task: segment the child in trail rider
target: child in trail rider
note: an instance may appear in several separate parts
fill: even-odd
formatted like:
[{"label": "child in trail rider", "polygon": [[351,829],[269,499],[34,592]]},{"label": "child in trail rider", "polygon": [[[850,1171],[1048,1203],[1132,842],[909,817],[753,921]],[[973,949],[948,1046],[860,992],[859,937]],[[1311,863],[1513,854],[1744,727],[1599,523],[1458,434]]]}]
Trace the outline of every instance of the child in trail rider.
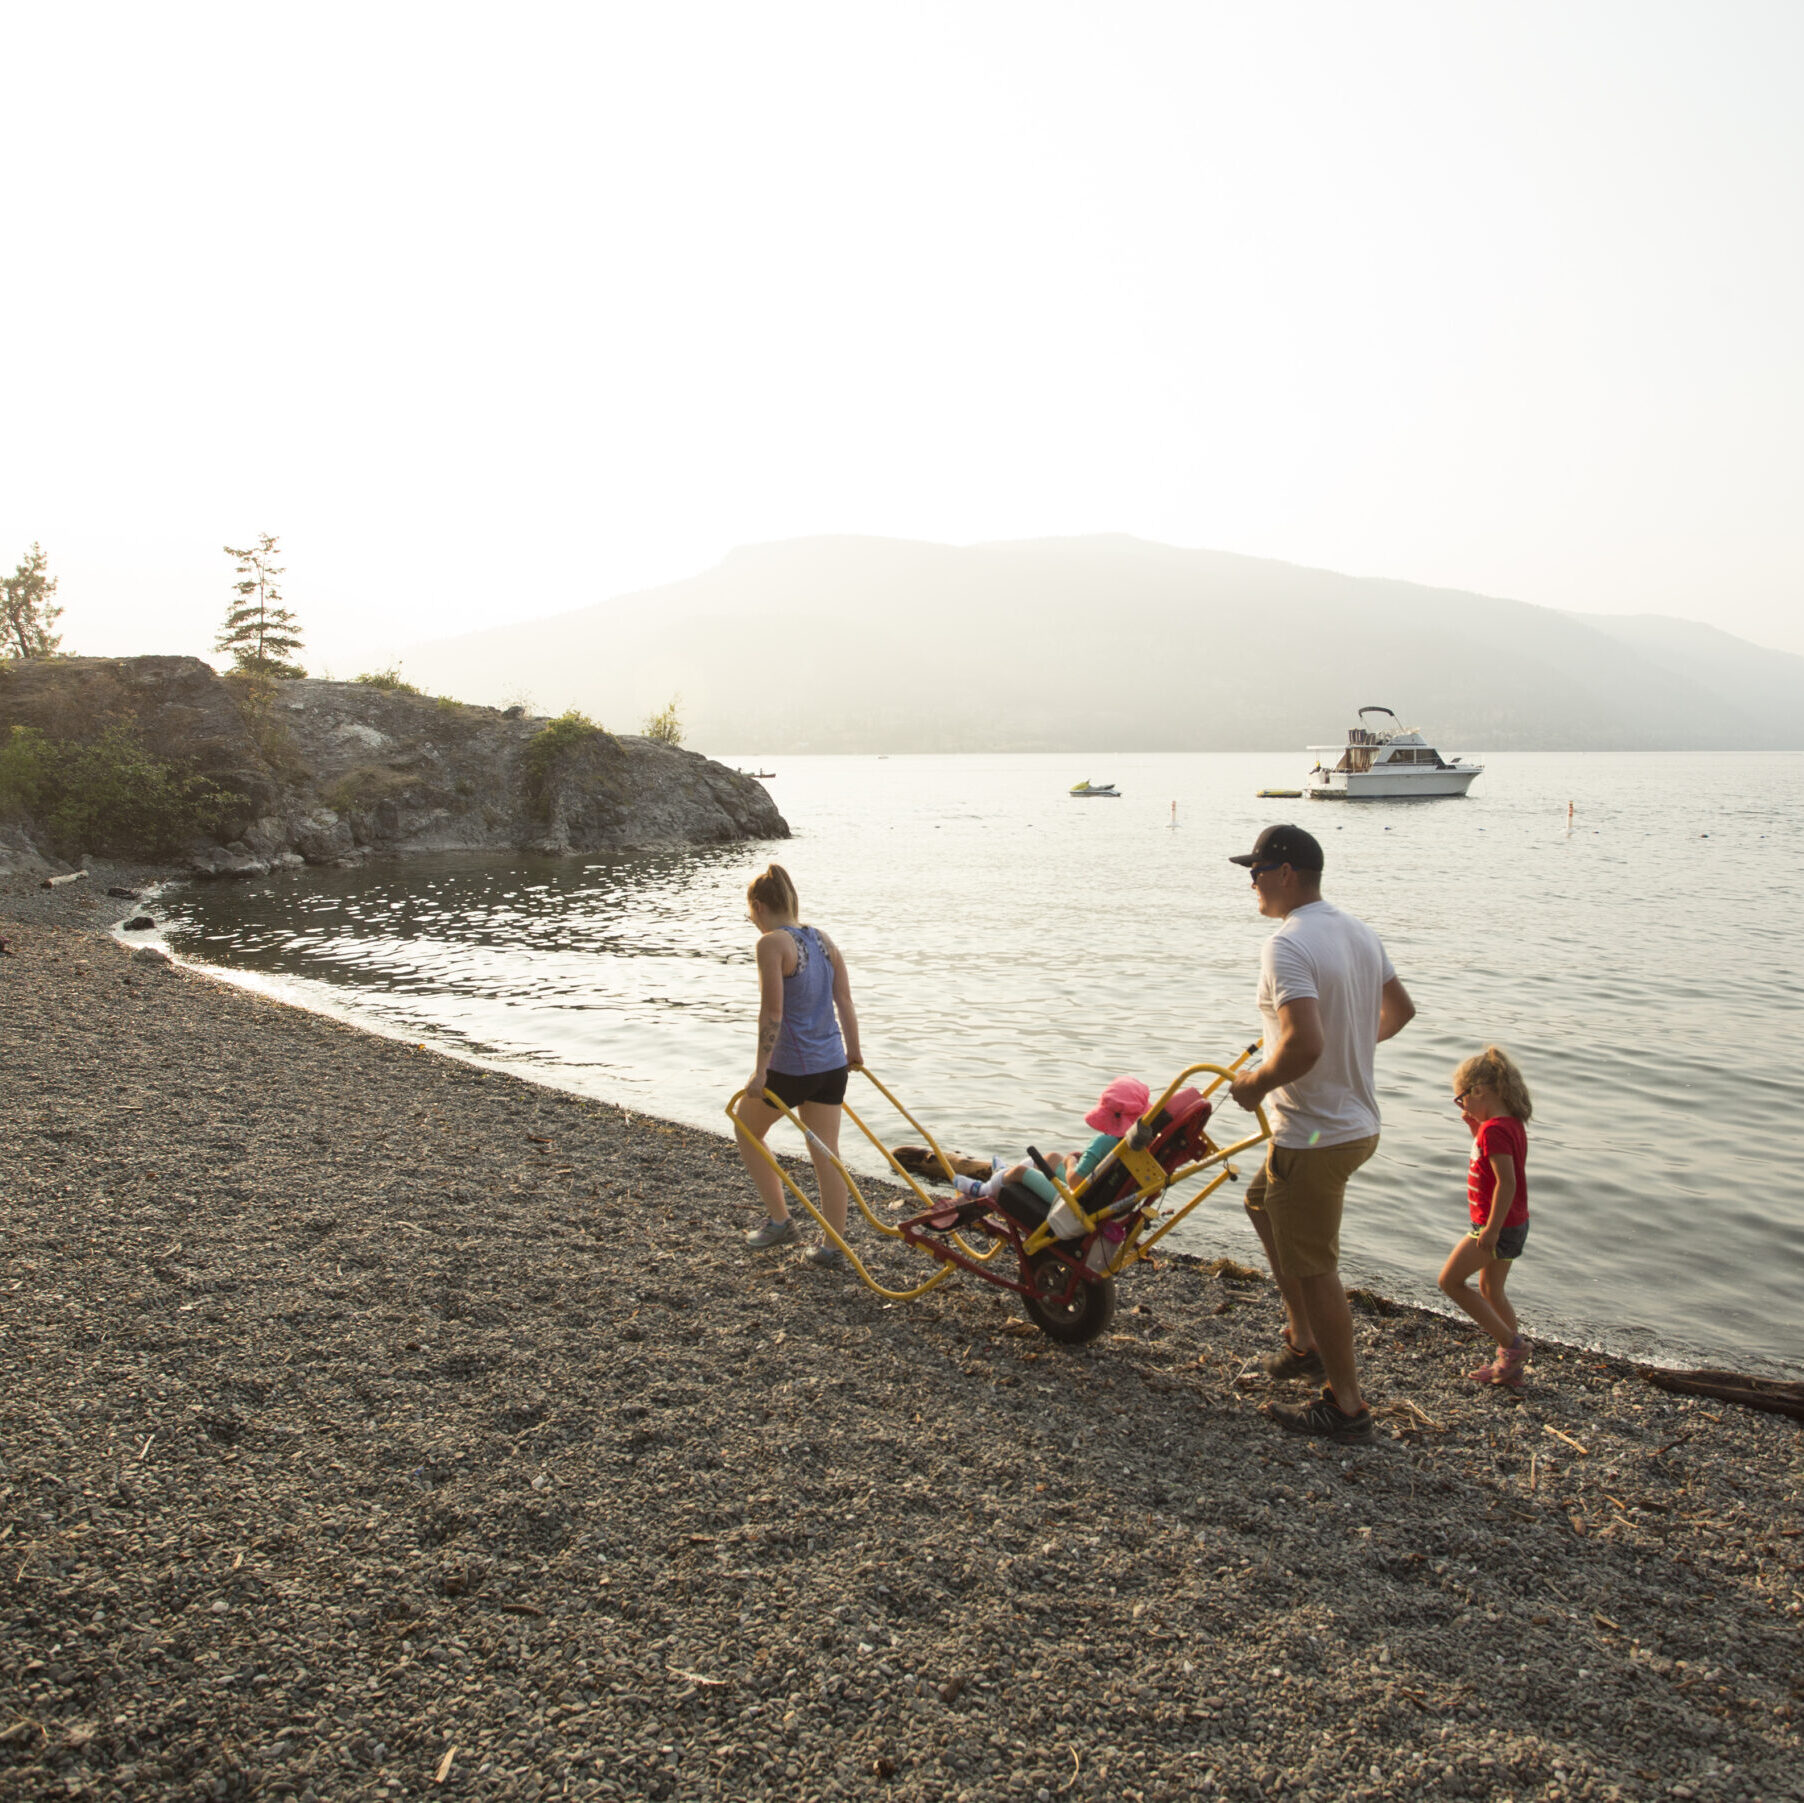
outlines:
[{"label": "child in trail rider", "polygon": [[[1011,1186],[1026,1190],[1043,1206],[1049,1225],[1060,1238],[1082,1231],[1080,1220],[1063,1204],[1055,1184],[1031,1161],[951,1152],[947,1156],[960,1194],[984,1200],[1000,1199]],[[1145,1112],[1151,1097],[1146,1083],[1122,1076],[1109,1083],[1084,1121],[1096,1134],[1084,1151],[1048,1155],[1044,1162],[1071,1190],[1089,1179]],[[932,1174],[938,1170],[938,1162],[926,1148],[896,1147],[897,1162],[905,1168]],[[1187,1090],[1172,1098],[1166,1112],[1175,1119],[1187,1115],[1201,1098]]]},{"label": "child in trail rider", "polygon": [[[1089,1176],[1139,1118],[1150,1100],[1148,1085],[1136,1079],[1119,1076],[1104,1089],[1095,1106],[1083,1119],[1096,1135],[1083,1153],[1054,1154],[1045,1160],[1069,1189]],[[954,1183],[961,1194],[995,1200],[1007,1184],[1018,1183],[1034,1194],[1050,1211],[1057,1208],[1061,1199],[1055,1186],[1030,1159],[1004,1164],[1000,1158],[994,1160],[991,1174],[981,1181],[969,1175],[958,1175]],[[1071,1221],[1074,1232],[1079,1223]]]}]

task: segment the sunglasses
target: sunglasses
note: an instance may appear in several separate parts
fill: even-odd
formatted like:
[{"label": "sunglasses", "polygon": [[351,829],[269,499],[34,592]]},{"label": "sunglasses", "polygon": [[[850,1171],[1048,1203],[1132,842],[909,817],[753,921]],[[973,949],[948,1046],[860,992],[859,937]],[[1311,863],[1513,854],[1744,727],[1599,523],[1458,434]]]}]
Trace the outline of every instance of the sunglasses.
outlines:
[{"label": "sunglasses", "polygon": [[1250,879],[1255,883],[1263,875],[1285,867],[1285,863],[1279,862],[1277,863],[1265,863],[1255,864],[1249,867]]},{"label": "sunglasses", "polygon": [[1462,1108],[1469,1097],[1482,1085],[1475,1083],[1455,1095],[1454,1100],[1456,1108]]}]

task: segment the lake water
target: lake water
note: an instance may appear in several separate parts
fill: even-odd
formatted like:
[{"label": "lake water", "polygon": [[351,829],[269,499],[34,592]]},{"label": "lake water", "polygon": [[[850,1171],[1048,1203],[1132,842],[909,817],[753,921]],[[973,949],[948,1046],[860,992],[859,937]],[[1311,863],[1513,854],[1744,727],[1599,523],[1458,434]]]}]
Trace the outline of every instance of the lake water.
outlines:
[{"label": "lake water", "polygon": [[[1110,1077],[1132,1072],[1157,1088],[1186,1063],[1227,1059],[1259,1032],[1252,998],[1265,923],[1244,872],[1224,861],[1271,819],[1298,818],[1326,845],[1325,893],[1379,929],[1420,1013],[1406,1033],[1379,1050],[1382,1148],[1352,1185],[1343,1240],[1349,1276],[1402,1296],[1435,1301],[1434,1275],[1463,1226],[1467,1136],[1450,1101],[1456,1061],[1493,1039],[1515,1052],[1537,1100],[1528,1165],[1535,1228],[1511,1289],[1528,1328],[1626,1352],[1778,1372],[1804,1371],[1804,1174],[1794,1139],[1804,1101],[1799,1025],[1804,959],[1790,899],[1804,890],[1803,755],[1497,755],[1466,801],[1332,804],[1255,799],[1257,788],[1296,779],[1295,755],[785,757],[770,785],[796,837],[783,844],[558,862],[449,857],[174,890],[164,897],[173,949],[291,998],[643,1111],[725,1132],[722,1105],[752,1064],[756,983],[742,889],[768,855],[786,863],[809,917],[832,931],[851,967],[868,1063],[946,1142],[986,1151],[1081,1146],[1081,1116]],[[1199,1210],[1188,1246],[1253,1259],[1257,1248],[1231,1185]],[[1120,784],[1122,800],[1074,801],[1064,792],[1080,777]]]}]

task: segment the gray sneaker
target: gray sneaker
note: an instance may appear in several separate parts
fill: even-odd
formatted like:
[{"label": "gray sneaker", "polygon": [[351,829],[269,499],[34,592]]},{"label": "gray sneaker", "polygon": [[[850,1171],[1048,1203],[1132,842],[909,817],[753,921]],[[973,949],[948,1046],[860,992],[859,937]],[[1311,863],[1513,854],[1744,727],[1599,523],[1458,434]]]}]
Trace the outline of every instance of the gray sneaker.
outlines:
[{"label": "gray sneaker", "polygon": [[1263,1412],[1285,1431],[1293,1434],[1320,1437],[1343,1443],[1367,1443],[1374,1439],[1374,1426],[1369,1407],[1364,1407],[1354,1415],[1341,1410],[1336,1403],[1331,1389],[1325,1388],[1316,1403],[1305,1406],[1267,1404]]},{"label": "gray sneaker", "polygon": [[804,1254],[806,1261],[823,1268],[837,1269],[846,1267],[848,1262],[844,1255],[835,1247],[824,1242],[810,1247]]},{"label": "gray sneaker", "polygon": [[770,1220],[745,1236],[745,1243],[749,1249],[762,1250],[796,1242],[798,1236],[793,1220],[787,1218],[781,1221]]}]

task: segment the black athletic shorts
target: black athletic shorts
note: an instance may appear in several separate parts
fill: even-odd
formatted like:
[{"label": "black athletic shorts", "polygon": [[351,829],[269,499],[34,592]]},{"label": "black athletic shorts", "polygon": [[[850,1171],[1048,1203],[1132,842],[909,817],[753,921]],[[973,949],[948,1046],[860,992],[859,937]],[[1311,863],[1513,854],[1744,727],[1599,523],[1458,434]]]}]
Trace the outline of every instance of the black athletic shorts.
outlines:
[{"label": "black athletic shorts", "polygon": [[838,1106],[844,1103],[850,1067],[843,1065],[835,1069],[811,1074],[792,1074],[771,1070],[767,1071],[767,1087],[792,1109],[810,1102]]}]

